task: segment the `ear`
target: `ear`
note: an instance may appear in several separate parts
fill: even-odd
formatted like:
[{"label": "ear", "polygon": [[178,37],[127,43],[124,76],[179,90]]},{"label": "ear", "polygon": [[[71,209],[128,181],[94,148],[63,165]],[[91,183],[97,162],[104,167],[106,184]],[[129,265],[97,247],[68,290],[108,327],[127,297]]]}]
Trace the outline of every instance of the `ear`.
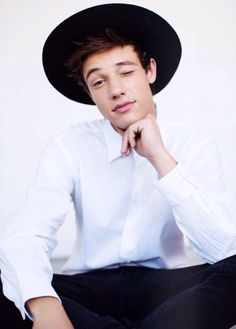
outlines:
[{"label": "ear", "polygon": [[156,79],[157,71],[157,67],[156,62],[152,57],[150,60],[150,63],[147,68],[146,73],[150,84],[154,83]]}]

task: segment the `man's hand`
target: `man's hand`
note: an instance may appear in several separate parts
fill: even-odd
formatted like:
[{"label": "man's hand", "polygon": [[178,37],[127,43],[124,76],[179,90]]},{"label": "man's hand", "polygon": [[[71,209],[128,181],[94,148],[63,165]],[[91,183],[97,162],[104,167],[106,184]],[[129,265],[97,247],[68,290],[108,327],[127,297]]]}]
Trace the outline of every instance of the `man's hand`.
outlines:
[{"label": "man's hand", "polygon": [[74,329],[64,309],[59,300],[53,297],[39,297],[28,300],[26,304],[30,311],[32,315],[34,320],[32,329]]},{"label": "man's hand", "polygon": [[115,127],[122,136],[122,142],[121,153],[128,156],[132,148],[140,155],[148,159],[152,164],[158,172],[161,177],[165,175],[177,165],[176,161],[174,159],[167,151],[162,140],[159,128],[156,122],[154,115],[148,114],[141,120],[129,126],[127,130],[124,131],[117,127]]}]

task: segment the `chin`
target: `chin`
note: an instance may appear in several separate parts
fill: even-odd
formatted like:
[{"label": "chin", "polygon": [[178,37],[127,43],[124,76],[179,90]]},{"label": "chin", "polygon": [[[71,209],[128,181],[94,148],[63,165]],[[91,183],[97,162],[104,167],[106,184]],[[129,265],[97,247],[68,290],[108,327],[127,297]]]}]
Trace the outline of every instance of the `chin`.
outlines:
[{"label": "chin", "polygon": [[126,129],[131,125],[141,120],[146,116],[144,115],[138,115],[140,116],[134,115],[136,116],[132,116],[126,120],[125,125],[126,125]]},{"label": "chin", "polygon": [[128,121],[119,123],[119,124],[116,125],[123,130],[129,129],[128,128],[129,126],[138,121],[139,120],[130,120]]},{"label": "chin", "polygon": [[[145,113],[144,115],[140,115],[138,116],[131,113],[122,119],[116,121],[115,119],[112,123],[113,125],[118,127],[123,130],[125,130],[131,125],[135,123],[140,120],[141,120],[145,117]],[[117,122],[114,122],[115,121]]]}]

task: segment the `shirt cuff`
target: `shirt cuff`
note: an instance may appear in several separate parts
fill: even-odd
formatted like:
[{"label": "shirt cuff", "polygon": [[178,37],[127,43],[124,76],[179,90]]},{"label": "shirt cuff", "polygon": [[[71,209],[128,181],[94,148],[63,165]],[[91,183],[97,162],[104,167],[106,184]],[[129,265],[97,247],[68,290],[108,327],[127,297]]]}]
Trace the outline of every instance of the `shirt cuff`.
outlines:
[{"label": "shirt cuff", "polygon": [[47,296],[54,297],[60,300],[59,296],[58,295],[52,286],[49,279],[40,276],[34,277],[30,276],[28,280],[21,280],[20,276],[18,279],[20,284],[21,292],[21,300],[20,305],[16,305],[19,309],[24,320],[26,315],[32,320],[34,319],[33,318],[29,310],[26,306],[27,299],[28,300],[34,298],[43,297]]},{"label": "shirt cuff", "polygon": [[187,198],[191,195],[196,192],[197,188],[197,184],[192,177],[188,174],[180,163],[178,163],[175,168],[171,170],[168,174],[160,179],[155,181],[154,183],[158,189],[167,200],[171,206],[175,206],[179,204],[183,200]]},{"label": "shirt cuff", "polygon": [[[32,315],[26,305],[27,300],[34,298],[43,297],[47,296],[48,297],[54,297],[61,301],[59,297],[51,285],[47,286],[49,287],[41,286],[41,287],[39,286],[36,290],[34,286],[34,293],[32,293],[32,291],[28,294],[24,294],[23,299],[23,306],[21,310],[20,310],[23,317],[25,318],[25,313],[32,321],[33,319]],[[37,284],[40,284],[38,278],[37,280]]]}]

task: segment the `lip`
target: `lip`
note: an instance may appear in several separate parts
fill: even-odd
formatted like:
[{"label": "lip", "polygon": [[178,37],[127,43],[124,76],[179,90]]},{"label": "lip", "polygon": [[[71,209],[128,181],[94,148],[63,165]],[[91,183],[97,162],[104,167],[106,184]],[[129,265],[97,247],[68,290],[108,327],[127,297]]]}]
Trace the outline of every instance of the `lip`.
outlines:
[{"label": "lip", "polygon": [[127,112],[136,101],[129,101],[122,103],[115,106],[112,111],[115,112],[122,113]]}]

